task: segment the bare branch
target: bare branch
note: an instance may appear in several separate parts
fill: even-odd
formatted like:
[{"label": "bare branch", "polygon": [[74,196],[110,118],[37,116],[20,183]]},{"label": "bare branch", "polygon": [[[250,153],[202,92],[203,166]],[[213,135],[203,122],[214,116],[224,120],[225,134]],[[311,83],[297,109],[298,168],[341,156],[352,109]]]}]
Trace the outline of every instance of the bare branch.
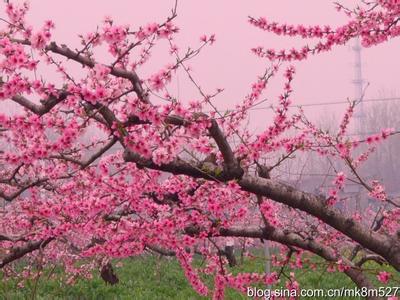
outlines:
[{"label": "bare branch", "polygon": [[385,263],[386,262],[381,256],[372,254],[366,254],[368,255],[364,255],[356,264],[356,266],[361,267],[367,262],[370,261],[374,261],[379,264],[381,265]]}]

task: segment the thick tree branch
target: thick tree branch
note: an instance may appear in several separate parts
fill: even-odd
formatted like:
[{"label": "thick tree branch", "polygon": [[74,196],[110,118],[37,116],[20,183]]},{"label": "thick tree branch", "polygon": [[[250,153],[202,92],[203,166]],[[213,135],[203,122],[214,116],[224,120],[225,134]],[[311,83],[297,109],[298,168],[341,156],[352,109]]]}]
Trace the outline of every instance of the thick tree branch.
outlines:
[{"label": "thick tree branch", "polygon": [[224,161],[230,171],[235,172],[239,172],[238,176],[241,176],[243,174],[243,170],[240,169],[237,159],[235,157],[230,145],[229,144],[225,136],[218,125],[216,120],[212,118],[211,123],[211,125],[209,129],[209,133],[210,135],[215,141],[224,159]]},{"label": "thick tree branch", "polygon": [[46,99],[40,101],[44,104],[39,105],[34,103],[22,96],[18,95],[12,97],[11,100],[15,102],[36,114],[40,116],[41,116],[47,113],[54,107],[61,102],[67,98],[68,94],[67,92],[61,92],[57,97],[53,95],[50,96]]},{"label": "thick tree branch", "polygon": [[31,241],[25,244],[24,246],[12,248],[10,253],[0,260],[0,269],[7,265],[8,264],[26,255],[27,254],[37,250],[43,248],[49,244],[54,238],[49,238],[45,240],[33,241]]},{"label": "thick tree branch", "polygon": [[[275,201],[303,211],[321,220],[354,240],[366,248],[382,256],[398,270],[400,270],[400,245],[398,241],[368,229],[349,217],[344,216],[342,212],[337,209],[326,204],[326,199],[296,189],[274,180],[247,175],[242,178],[237,178],[237,181],[244,191],[269,198]],[[211,176],[206,173],[199,170],[190,164],[177,159],[169,164],[161,165],[155,164],[152,160],[146,159],[131,151],[126,150],[124,154],[124,159],[129,162],[133,162],[142,167],[159,170],[175,174],[180,174],[190,176],[196,178],[203,178],[209,180],[227,181],[235,178],[234,174],[227,173],[223,172],[219,175]]]},{"label": "thick tree branch", "polygon": [[31,183],[24,186],[23,186],[15,192],[10,195],[6,195],[4,192],[0,191],[0,198],[2,198],[7,201],[10,202],[19,196],[24,192],[30,188],[34,186],[36,186],[45,182],[49,179],[46,178],[44,179],[39,179]]},{"label": "thick tree branch", "polygon": [[26,238],[20,237],[14,237],[8,236],[1,234],[0,235],[0,242],[3,241],[12,241],[10,242],[24,241],[25,239]]}]

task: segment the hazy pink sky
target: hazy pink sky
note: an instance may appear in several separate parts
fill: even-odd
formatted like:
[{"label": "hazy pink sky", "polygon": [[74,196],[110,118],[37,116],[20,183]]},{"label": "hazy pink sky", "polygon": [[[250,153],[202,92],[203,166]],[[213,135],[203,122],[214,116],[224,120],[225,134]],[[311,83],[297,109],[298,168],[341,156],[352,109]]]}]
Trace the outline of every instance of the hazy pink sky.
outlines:
[{"label": "hazy pink sky", "polygon": [[[250,51],[251,47],[262,45],[267,47],[286,48],[303,45],[304,41],[278,37],[262,32],[247,23],[247,16],[265,16],[267,19],[290,23],[341,25],[346,21],[346,17],[335,10],[331,0],[304,0],[300,1],[288,0],[254,0],[250,1],[208,0],[199,1],[189,0],[180,0],[178,10],[178,18],[174,21],[181,29],[178,38],[179,49],[198,45],[200,36],[204,33],[215,33],[217,38],[215,46],[208,48],[191,63],[195,72],[194,75],[205,89],[211,92],[217,87],[226,88],[225,92],[216,100],[221,108],[231,107],[242,99],[249,90],[249,86],[263,70],[268,62],[257,58]],[[77,47],[77,34],[93,31],[106,15],[111,16],[120,23],[136,26],[144,25],[149,22],[161,22],[165,20],[174,4],[174,0],[149,0],[145,1],[131,0],[93,0],[77,1],[31,0],[31,10],[29,20],[40,27],[44,20],[51,19],[56,22],[55,40],[60,43],[72,44]],[[349,46],[336,48],[333,52],[313,57],[304,62],[295,63],[297,73],[294,83],[295,93],[293,98],[296,104],[302,104],[345,100],[354,96],[352,83],[354,56]],[[398,81],[400,73],[400,62],[398,58],[399,40],[394,40],[386,44],[363,51],[364,77],[370,84],[365,98],[374,98],[384,95],[399,94]],[[162,53],[153,57],[151,64],[138,72],[143,75],[157,70],[173,60]],[[195,93],[180,75],[179,84],[179,94],[184,100],[197,97]],[[271,82],[270,92],[267,96],[276,96],[280,91],[281,81],[277,79]],[[321,108],[307,109],[315,118],[316,112],[344,109],[344,105]],[[267,111],[254,111],[251,117],[258,118],[265,116]],[[348,6],[354,6],[358,1],[349,0],[341,2]]]}]

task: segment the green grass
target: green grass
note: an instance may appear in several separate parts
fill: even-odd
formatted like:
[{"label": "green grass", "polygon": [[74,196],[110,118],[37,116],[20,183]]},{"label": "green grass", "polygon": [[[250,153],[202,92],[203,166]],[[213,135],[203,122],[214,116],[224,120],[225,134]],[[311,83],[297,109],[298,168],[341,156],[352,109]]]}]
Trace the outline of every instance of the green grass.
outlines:
[{"label": "green grass", "polygon": [[[38,282],[35,297],[33,298],[35,287],[35,282],[29,280],[25,282],[24,288],[19,288],[16,281],[2,281],[0,288],[0,299],[101,299],[147,299],[151,300],[166,299],[208,299],[199,296],[193,291],[186,279],[176,259],[168,259],[151,256],[123,259],[123,266],[115,269],[121,282],[113,286],[107,285],[95,272],[93,280],[78,280],[75,285],[68,285],[61,279],[66,278],[59,268],[49,279],[48,277],[48,269]],[[318,288],[327,289],[331,288],[354,287],[353,283],[342,273],[328,273],[321,268],[314,271],[306,267],[300,270],[286,270],[286,274],[293,271],[302,288]],[[231,273],[246,272],[264,272],[264,261],[260,258],[247,258],[244,264],[231,269]],[[229,288],[226,293],[226,299],[249,299]],[[213,281],[211,277],[204,277],[206,284],[212,288]],[[395,285],[399,286],[400,279],[398,275],[395,279]],[[196,264],[201,264],[201,260],[197,260]],[[377,283],[372,274],[371,279]],[[376,286],[383,286],[379,282]]]}]

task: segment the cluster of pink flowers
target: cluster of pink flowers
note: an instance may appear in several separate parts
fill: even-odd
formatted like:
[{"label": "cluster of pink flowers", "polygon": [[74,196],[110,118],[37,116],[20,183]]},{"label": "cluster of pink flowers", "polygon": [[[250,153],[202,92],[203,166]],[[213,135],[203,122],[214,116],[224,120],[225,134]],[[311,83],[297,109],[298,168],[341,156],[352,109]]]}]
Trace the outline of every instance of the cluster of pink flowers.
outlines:
[{"label": "cluster of pink flowers", "polygon": [[340,125],[340,130],[338,135],[339,137],[343,137],[346,133],[350,120],[353,114],[354,108],[353,110],[353,105],[350,105],[347,110]]},{"label": "cluster of pink flowers", "polygon": [[249,23],[263,30],[267,31],[272,32],[278,35],[299,36],[303,38],[321,38],[331,33],[332,33],[332,29],[328,25],[323,28],[317,26],[307,27],[303,25],[291,25],[283,24],[281,25],[276,22],[268,22],[266,18],[262,17],[257,19],[251,18],[249,19]]},{"label": "cluster of pink flowers", "polygon": [[173,70],[174,66],[169,66],[152,75],[148,80],[150,85],[151,89],[158,91],[162,90],[165,86],[165,85],[171,81],[171,73]]},{"label": "cluster of pink flowers", "polygon": [[193,144],[193,148],[197,151],[204,154],[209,154],[213,151],[213,147],[211,143],[210,145],[210,140],[206,137],[202,136],[197,139],[194,140]]},{"label": "cluster of pink flowers", "polygon": [[119,26],[113,25],[112,21],[107,21],[104,27],[103,28],[102,37],[105,42],[112,44],[118,44],[125,40],[127,36],[128,28],[125,26]]},{"label": "cluster of pink flowers", "polygon": [[226,280],[223,274],[218,274],[215,276],[214,285],[214,291],[212,299],[215,300],[223,300],[225,295],[225,290]]},{"label": "cluster of pink flowers", "polygon": [[129,137],[126,138],[126,143],[129,148],[136,153],[138,153],[144,157],[145,158],[150,158],[152,154],[152,153],[148,144],[142,137],[140,137],[137,139]]},{"label": "cluster of pink flowers", "polygon": [[381,282],[385,284],[387,284],[388,283],[390,278],[391,278],[391,274],[385,271],[382,271],[377,275],[377,279]]},{"label": "cluster of pink flowers", "polygon": [[343,188],[345,183],[346,178],[346,174],[345,176],[344,172],[339,172],[336,177],[334,181],[335,186],[336,186],[338,190],[339,188],[339,190]]},{"label": "cluster of pink flowers", "polygon": [[110,68],[104,65],[100,64],[96,64],[93,69],[94,74],[94,78],[100,81],[107,79],[107,77],[110,73]]},{"label": "cluster of pink flowers", "polygon": [[327,203],[332,206],[333,205],[335,205],[338,200],[339,191],[343,189],[345,185],[346,175],[343,173],[345,172],[341,172],[337,173],[335,178],[332,183],[333,183],[334,187],[329,189],[328,192],[328,201]]},{"label": "cluster of pink flowers", "polygon": [[[279,59],[283,61],[300,60],[306,59],[309,54],[315,54],[330,51],[334,46],[346,44],[348,41],[356,36],[360,36],[363,47],[367,47],[385,42],[390,38],[396,37],[400,35],[400,27],[398,24],[399,20],[396,18],[398,9],[397,4],[393,4],[388,1],[377,1],[377,6],[385,8],[381,11],[367,7],[360,6],[352,12],[346,10],[348,17],[351,18],[347,24],[336,28],[332,28],[328,25],[322,26],[318,25],[314,26],[294,25],[280,24],[276,22],[270,21],[263,17],[257,19],[253,18],[249,19],[250,24],[265,31],[284,36],[299,37],[303,39],[316,39],[317,41],[314,47],[305,46],[301,49],[284,50],[266,49],[259,47],[252,49],[255,54],[262,57],[266,57],[271,60]],[[371,6],[373,2],[365,5]],[[341,9],[340,4],[337,8]]]},{"label": "cluster of pink flowers", "polygon": [[152,160],[153,160],[155,164],[160,165],[167,164],[173,160],[174,158],[168,150],[167,148],[161,147],[156,149],[155,149],[152,154]]},{"label": "cluster of pink flowers", "polygon": [[0,62],[0,66],[4,73],[13,73],[16,69],[20,69],[25,68],[29,70],[33,70],[37,65],[37,61],[31,59],[25,52],[23,46],[18,44],[12,43],[7,37],[0,39],[0,54],[4,55],[4,60]]},{"label": "cluster of pink flowers", "polygon": [[207,286],[203,283],[199,276],[190,264],[191,260],[191,259],[190,255],[186,253],[184,249],[183,249],[177,253],[177,257],[184,271],[187,278],[195,290],[201,295],[205,296],[208,294],[208,290]]},{"label": "cluster of pink flowers", "polygon": [[291,83],[295,74],[295,70],[293,66],[289,66],[286,70],[284,74],[286,81],[284,85],[284,92],[279,97],[279,101],[278,105],[275,109],[275,114],[273,122],[265,131],[258,135],[249,150],[247,147],[241,147],[240,151],[249,152],[249,156],[252,159],[258,159],[262,152],[267,153],[273,152],[279,149],[284,149],[289,153],[295,149],[300,148],[305,149],[308,142],[305,134],[301,134],[292,138],[286,138],[279,140],[277,139],[285,132],[292,128],[300,119],[299,115],[288,116],[288,113],[291,102],[290,98],[289,98],[292,91]]},{"label": "cluster of pink flowers", "polygon": [[6,83],[2,84],[0,88],[0,99],[6,99],[14,96],[21,93],[28,92],[29,92],[30,88],[28,84],[25,79],[18,75],[12,75]]},{"label": "cluster of pink flowers", "polygon": [[45,47],[49,42],[51,38],[51,31],[54,27],[54,23],[51,21],[47,21],[43,27],[41,31],[35,33],[30,37],[30,41],[33,49],[44,49]]},{"label": "cluster of pink flowers", "polygon": [[200,37],[200,41],[204,43],[210,43],[212,45],[216,40],[215,34],[210,34],[212,35],[208,36],[204,34]]},{"label": "cluster of pink flowers", "polygon": [[387,196],[384,188],[382,184],[379,183],[379,181],[375,180],[373,181],[372,182],[372,190],[369,192],[369,196],[376,199],[381,201],[385,201],[387,198]]},{"label": "cluster of pink flowers", "polygon": [[145,26],[140,28],[136,33],[136,36],[138,40],[144,40],[155,34],[160,38],[168,38],[168,40],[171,36],[179,31],[179,28],[176,26],[171,22],[166,22],[163,27],[156,23],[150,23]]},{"label": "cluster of pink flowers", "polygon": [[9,19],[12,24],[20,25],[24,24],[24,20],[25,16],[29,9],[29,7],[28,2],[23,2],[22,5],[15,5],[12,3],[8,3],[6,7],[6,12]]},{"label": "cluster of pink flowers", "polygon": [[263,215],[268,221],[271,225],[275,226],[279,223],[276,217],[276,207],[269,201],[263,201],[260,206],[260,210]]}]

